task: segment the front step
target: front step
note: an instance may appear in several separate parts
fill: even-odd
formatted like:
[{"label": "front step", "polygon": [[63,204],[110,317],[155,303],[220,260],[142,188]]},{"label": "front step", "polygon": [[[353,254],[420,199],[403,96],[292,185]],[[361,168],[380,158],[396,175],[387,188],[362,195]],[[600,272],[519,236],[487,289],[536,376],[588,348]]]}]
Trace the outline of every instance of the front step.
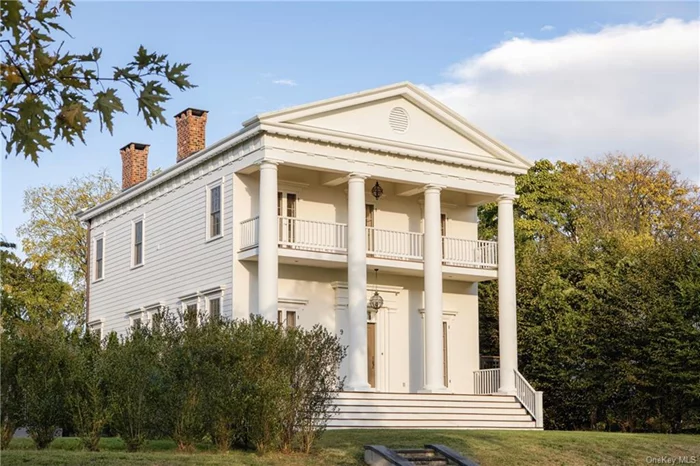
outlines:
[{"label": "front step", "polygon": [[408,429],[536,429],[535,421],[515,397],[500,395],[467,395],[360,392],[340,392],[334,403],[337,410],[326,426],[330,429],[369,428]]}]

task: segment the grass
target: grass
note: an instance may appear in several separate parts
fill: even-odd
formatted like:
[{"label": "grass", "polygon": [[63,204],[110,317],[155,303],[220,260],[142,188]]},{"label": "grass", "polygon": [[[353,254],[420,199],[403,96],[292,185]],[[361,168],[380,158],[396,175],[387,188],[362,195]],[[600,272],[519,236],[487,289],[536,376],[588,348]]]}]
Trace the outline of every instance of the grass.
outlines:
[{"label": "grass", "polygon": [[637,434],[551,431],[419,431],[395,430],[327,431],[312,455],[270,453],[262,456],[253,452],[237,451],[220,454],[212,451],[210,445],[200,445],[197,452],[192,454],[177,453],[173,442],[166,440],[150,441],[141,453],[126,453],[122,441],[115,438],[102,439],[99,453],[83,452],[76,438],[60,438],[55,440],[47,451],[35,451],[30,439],[13,439],[9,449],[0,454],[2,466],[25,465],[80,465],[101,466],[124,465],[172,466],[191,465],[291,465],[361,465],[364,444],[382,444],[394,448],[419,447],[426,443],[441,443],[456,449],[484,466],[495,465],[603,465],[648,464],[647,458],[695,456],[700,464],[700,435]]}]

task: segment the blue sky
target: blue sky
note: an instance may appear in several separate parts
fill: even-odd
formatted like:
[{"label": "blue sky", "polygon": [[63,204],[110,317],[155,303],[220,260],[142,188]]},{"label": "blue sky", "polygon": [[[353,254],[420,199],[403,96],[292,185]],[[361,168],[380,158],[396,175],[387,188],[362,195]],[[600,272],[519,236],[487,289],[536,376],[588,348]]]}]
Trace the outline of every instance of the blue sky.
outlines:
[{"label": "blue sky", "polygon": [[[673,39],[697,32],[698,3],[587,2],[583,3],[214,3],[197,2],[104,3],[80,2],[75,7],[73,19],[63,23],[75,38],[66,40],[73,52],[99,46],[103,48],[102,68],[127,62],[141,43],[151,50],[169,54],[172,60],[191,63],[191,80],[200,87],[183,93],[177,91],[167,106],[167,119],[188,106],[209,110],[207,140],[211,143],[237,130],[244,119],[261,112],[406,80],[419,84],[530,159],[546,157],[570,160],[616,150],[641,151],[666,160],[686,177],[700,181],[697,135],[697,111],[677,109],[697,107],[698,54],[688,47],[678,59],[662,67],[669,72],[640,83],[636,78],[676,51]],[[30,186],[63,183],[72,176],[96,172],[105,167],[118,179],[122,168],[118,148],[131,141],[151,144],[149,167],[167,167],[175,162],[175,129],[171,126],[147,130],[131,102],[126,102],[130,114],[117,117],[114,136],[90,127],[86,145],[69,146],[59,142],[53,152],[43,154],[38,167],[18,157],[2,160],[2,234],[16,241],[15,228],[27,218],[22,212],[22,192]],[[570,78],[573,69],[602,70],[595,75],[610,81],[610,110],[593,115],[583,107],[567,116],[571,127],[538,133],[539,128],[554,127],[575,102],[559,108],[552,104],[573,93],[586,104],[586,83]],[[517,62],[519,53],[541,56],[553,50],[547,70],[510,70],[504,63]],[[568,46],[580,57],[581,40],[585,49],[601,46],[595,57],[568,64]],[[496,89],[495,82],[503,83],[520,96],[537,95],[535,103],[521,102]],[[654,47],[628,52],[636,57],[623,67],[612,66],[628,59],[627,45],[649,40]],[[610,124],[597,126],[606,114],[614,121],[634,121],[611,132]],[[606,51],[615,49],[622,55],[606,57]],[[596,144],[580,143],[576,136],[590,134],[583,139]],[[588,84],[605,89],[607,82]],[[631,80],[641,88],[629,91]],[[561,135],[570,129],[572,136]]]}]

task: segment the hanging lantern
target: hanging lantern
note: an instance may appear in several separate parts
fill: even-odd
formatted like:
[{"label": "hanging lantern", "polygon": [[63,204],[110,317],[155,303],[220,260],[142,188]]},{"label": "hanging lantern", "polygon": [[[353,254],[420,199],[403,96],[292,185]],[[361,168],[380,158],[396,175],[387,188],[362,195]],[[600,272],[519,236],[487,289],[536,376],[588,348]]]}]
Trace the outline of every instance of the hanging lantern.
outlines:
[{"label": "hanging lantern", "polygon": [[370,299],[368,304],[370,308],[376,311],[380,309],[383,306],[384,302],[383,298],[379,294],[377,288],[377,281],[378,269],[374,269],[375,271],[375,291],[373,295]]},{"label": "hanging lantern", "polygon": [[377,291],[376,290],[371,298],[370,297],[369,303],[369,307],[375,310],[375,311],[380,309],[383,305],[384,301]]},{"label": "hanging lantern", "polygon": [[383,189],[380,185],[378,181],[377,181],[373,187],[371,191],[372,194],[375,198],[377,201],[383,194]]}]

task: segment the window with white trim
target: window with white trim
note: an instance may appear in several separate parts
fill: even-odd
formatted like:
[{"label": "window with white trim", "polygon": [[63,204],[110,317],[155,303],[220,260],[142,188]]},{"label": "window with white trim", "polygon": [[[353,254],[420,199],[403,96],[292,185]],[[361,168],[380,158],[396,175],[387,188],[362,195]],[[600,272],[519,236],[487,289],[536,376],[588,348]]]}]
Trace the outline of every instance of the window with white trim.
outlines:
[{"label": "window with white trim", "polygon": [[94,335],[101,341],[103,336],[103,323],[101,319],[97,319],[88,323],[88,328],[90,332]]},{"label": "window with white trim", "polygon": [[139,327],[145,324],[144,315],[144,309],[140,308],[127,312],[127,316],[128,316],[131,328]]},{"label": "window with white trim", "polygon": [[132,267],[143,265],[144,255],[143,256],[144,236],[144,222],[142,218],[133,222],[133,235],[132,258]]},{"label": "window with white trim", "polygon": [[212,297],[207,299],[207,310],[209,319],[213,321],[217,321],[221,319],[221,301],[222,301],[221,297]]},{"label": "window with white trim", "polygon": [[94,265],[95,267],[94,280],[100,280],[104,278],[104,234],[100,237],[95,239],[95,258]]},{"label": "window with white trim", "polygon": [[222,236],[223,201],[222,194],[222,182],[217,183],[208,187],[207,192],[207,239],[213,239]]},{"label": "window with white trim", "polygon": [[284,328],[296,328],[296,311],[292,310],[278,309],[278,325]]}]

